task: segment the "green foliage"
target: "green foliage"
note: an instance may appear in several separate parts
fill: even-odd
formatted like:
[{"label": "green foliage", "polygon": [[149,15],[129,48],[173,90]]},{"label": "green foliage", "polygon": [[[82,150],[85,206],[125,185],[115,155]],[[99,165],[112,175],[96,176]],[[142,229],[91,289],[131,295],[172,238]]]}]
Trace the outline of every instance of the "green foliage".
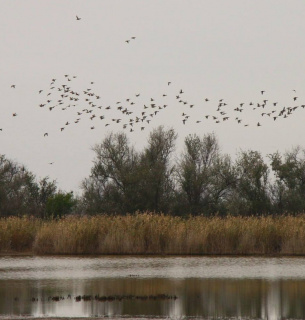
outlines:
[{"label": "green foliage", "polygon": [[51,218],[60,218],[70,213],[71,213],[73,207],[75,206],[76,202],[73,196],[73,192],[69,193],[59,192],[49,197],[46,203],[46,217]]}]

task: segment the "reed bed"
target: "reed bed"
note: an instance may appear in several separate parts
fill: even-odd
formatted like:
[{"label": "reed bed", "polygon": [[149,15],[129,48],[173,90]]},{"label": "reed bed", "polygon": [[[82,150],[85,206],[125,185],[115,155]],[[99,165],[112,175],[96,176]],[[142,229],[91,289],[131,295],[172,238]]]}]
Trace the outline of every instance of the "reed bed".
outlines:
[{"label": "reed bed", "polygon": [[151,254],[160,255],[164,254],[187,255],[205,254],[228,255],[266,254],[273,255],[305,255],[305,214],[294,216],[283,216],[273,217],[269,216],[259,217],[228,216],[224,218],[218,217],[191,216],[187,218],[175,217],[162,214],[155,214],[146,212],[123,216],[110,216],[106,215],[77,217],[71,216],[57,220],[45,221],[33,218],[0,218],[0,253],[31,251],[36,254]]}]

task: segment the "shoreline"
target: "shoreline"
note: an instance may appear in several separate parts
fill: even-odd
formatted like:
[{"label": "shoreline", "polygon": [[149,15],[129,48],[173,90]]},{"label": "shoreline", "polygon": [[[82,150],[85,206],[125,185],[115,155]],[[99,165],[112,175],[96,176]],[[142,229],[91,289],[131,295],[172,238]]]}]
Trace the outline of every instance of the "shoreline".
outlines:
[{"label": "shoreline", "polygon": [[33,252],[16,252],[12,251],[10,252],[0,252],[0,258],[3,257],[54,257],[99,257],[145,257],[149,258],[158,257],[158,258],[163,257],[212,257],[216,258],[227,257],[235,258],[250,257],[275,258],[285,258],[283,257],[292,258],[300,258],[304,257],[305,259],[305,254],[267,254],[269,253],[263,254],[259,253],[239,254],[232,254],[228,253],[220,254],[171,254],[149,253],[137,254],[133,253],[127,254],[126,253],[118,254],[114,253],[114,254],[109,253],[105,254],[72,254],[74,253],[68,254],[37,254]]},{"label": "shoreline", "polygon": [[[25,316],[1,317],[0,315],[0,320],[19,320],[23,319],[30,320],[106,320],[104,319],[111,320],[131,319],[134,320],[149,320],[154,319],[163,320],[167,320],[170,318],[166,317],[156,317],[158,316],[152,317],[136,317],[128,316],[108,317],[53,317],[55,316],[49,317],[45,316],[41,317],[33,317],[29,316],[29,317]],[[203,319],[205,318],[196,317],[192,318],[194,320],[199,319]]]},{"label": "shoreline", "polygon": [[[52,316],[50,317],[46,316],[40,317],[23,316],[3,317],[0,316],[0,320],[19,320],[23,319],[30,320],[106,320],[104,319],[111,320],[131,319],[134,320],[149,320],[154,319],[163,320],[167,320],[170,318],[166,317],[156,317],[158,316],[152,317],[136,317],[128,316],[108,317],[56,317]],[[205,318],[196,317],[194,318],[192,317],[193,320],[198,319],[203,319]]]}]

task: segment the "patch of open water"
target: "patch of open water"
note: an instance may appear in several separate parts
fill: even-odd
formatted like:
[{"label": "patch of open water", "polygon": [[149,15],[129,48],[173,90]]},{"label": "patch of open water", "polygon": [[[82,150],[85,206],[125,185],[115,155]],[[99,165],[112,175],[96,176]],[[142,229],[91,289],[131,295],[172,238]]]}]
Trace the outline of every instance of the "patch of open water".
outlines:
[{"label": "patch of open water", "polygon": [[0,257],[0,318],[25,317],[144,317],[190,318],[287,319],[305,319],[305,258],[222,257],[132,257],[128,256],[78,257]]}]

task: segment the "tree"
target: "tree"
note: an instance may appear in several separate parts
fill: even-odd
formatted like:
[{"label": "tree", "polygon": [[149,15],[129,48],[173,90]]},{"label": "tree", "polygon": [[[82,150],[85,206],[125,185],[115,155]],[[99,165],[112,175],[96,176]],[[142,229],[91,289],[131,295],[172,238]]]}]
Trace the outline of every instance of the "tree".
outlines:
[{"label": "tree", "polygon": [[180,188],[180,192],[183,194],[187,204],[186,209],[188,212],[193,214],[217,212],[222,206],[222,202],[231,185],[234,183],[234,176],[230,158],[227,155],[220,155],[218,141],[214,134],[206,134],[201,138],[197,135],[190,135],[185,138],[185,150],[179,162],[177,169],[178,184]]},{"label": "tree", "polygon": [[235,168],[237,176],[236,185],[228,201],[228,209],[231,214],[237,214],[244,215],[269,213],[271,210],[269,175],[269,169],[262,156],[258,151],[241,151],[236,161]]},{"label": "tree", "polygon": [[210,193],[209,197],[210,201],[209,209],[210,207],[210,212],[214,213],[216,212],[223,215],[228,213],[227,205],[230,198],[236,186],[238,180],[237,175],[236,168],[232,162],[230,156],[226,155],[219,154],[216,158],[211,169],[210,181]]},{"label": "tree", "polygon": [[129,212],[134,212],[138,210],[145,211],[143,210],[159,211],[168,210],[169,200],[172,190],[172,185],[171,176],[173,168],[170,164],[170,157],[174,149],[176,135],[173,129],[166,130],[161,126],[151,132],[148,141],[148,146],[141,152],[136,152],[134,148],[130,146],[127,137],[124,133],[110,134],[104,138],[101,144],[96,145],[93,149],[96,155],[90,177],[83,181],[82,186],[84,191],[83,200],[89,213],[101,212],[125,214]]},{"label": "tree", "polygon": [[140,155],[139,178],[140,176],[139,185],[140,194],[143,204],[143,209],[153,211],[161,211],[166,212],[170,210],[170,200],[173,195],[173,189],[174,189],[172,176],[173,176],[174,167],[171,163],[171,156],[174,150],[177,137],[177,135],[173,129],[165,130],[163,126],[160,126],[153,130],[148,139],[148,145]]},{"label": "tree", "polygon": [[60,191],[47,199],[46,208],[46,217],[51,218],[60,218],[72,212],[72,209],[76,203],[76,202],[73,196],[73,192],[67,193]]},{"label": "tree", "polygon": [[138,169],[139,157],[134,148],[129,146],[129,142],[126,134],[122,133],[115,134],[111,133],[105,137],[101,144],[97,144],[93,149],[96,156],[90,177],[82,182],[82,186],[84,193],[84,200],[87,205],[89,212],[94,212],[123,213],[133,211],[137,196],[137,182],[139,178],[137,170]]},{"label": "tree", "polygon": [[276,178],[272,191],[273,191],[273,201],[277,212],[281,213],[286,211],[293,212],[303,212],[305,209],[305,150],[298,147],[296,147],[282,156],[277,152],[269,156],[271,160],[271,167],[275,174]]},{"label": "tree", "polygon": [[44,178],[38,183],[37,183],[35,175],[25,168],[26,167],[6,158],[4,155],[0,155],[0,216],[20,215],[29,214],[27,215],[44,216],[45,205],[48,197],[55,193],[56,189],[55,181],[51,182],[48,181],[48,177]]},{"label": "tree", "polygon": [[5,155],[0,155],[0,212],[1,216],[19,215],[26,213],[27,207],[32,199],[32,195],[30,191],[34,188],[35,183],[34,181],[35,177],[31,172],[27,171],[25,167],[20,165],[13,161],[6,158]]}]

